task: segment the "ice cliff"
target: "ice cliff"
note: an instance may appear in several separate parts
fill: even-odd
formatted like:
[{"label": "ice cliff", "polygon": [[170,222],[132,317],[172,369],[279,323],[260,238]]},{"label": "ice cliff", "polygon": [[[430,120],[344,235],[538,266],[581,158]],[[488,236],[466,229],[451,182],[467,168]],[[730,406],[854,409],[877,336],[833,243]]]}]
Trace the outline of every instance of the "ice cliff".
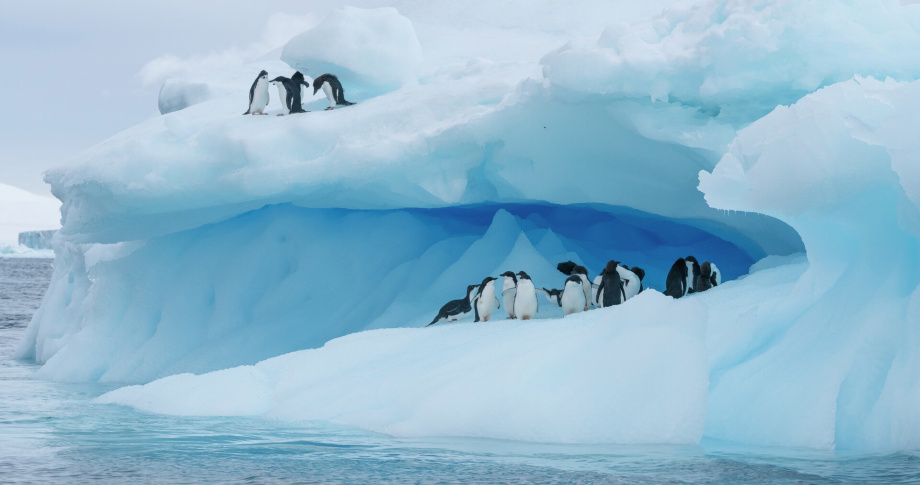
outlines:
[{"label": "ice cliff", "polygon": [[[670,9],[642,23],[617,23],[533,57],[505,60],[481,43],[462,59],[426,52],[435,17],[387,10],[343,9],[287,44],[271,65],[344,72],[357,106],[290,117],[241,117],[245,96],[218,97],[149,120],[85,152],[78,164],[45,175],[64,206],[52,284],[20,347],[20,356],[43,363],[40,374],[51,379],[140,383],[175,374],[145,386],[121,388],[102,399],[169,413],[266,415],[291,419],[327,419],[401,435],[442,434],[563,442],[698,442],[703,436],[742,443],[856,449],[899,449],[920,447],[918,348],[919,148],[911,135],[920,89],[914,45],[920,40],[918,8],[893,2],[825,6],[783,1],[708,1]],[[561,287],[555,263],[569,258],[587,265],[593,275],[611,257],[646,269],[649,292],[619,307],[559,320],[414,329],[427,323],[440,306],[486,275],[525,268],[540,286]],[[688,254],[718,262],[728,283],[696,297],[671,302],[657,293],[673,260]],[[545,36],[497,23],[472,29],[539,44]],[[321,39],[339,39],[336,57],[314,48]],[[390,31],[363,55],[356,42]],[[543,300],[542,317],[560,316]],[[377,61],[409,52],[398,64]],[[319,100],[307,102],[311,112],[326,106]]]}]

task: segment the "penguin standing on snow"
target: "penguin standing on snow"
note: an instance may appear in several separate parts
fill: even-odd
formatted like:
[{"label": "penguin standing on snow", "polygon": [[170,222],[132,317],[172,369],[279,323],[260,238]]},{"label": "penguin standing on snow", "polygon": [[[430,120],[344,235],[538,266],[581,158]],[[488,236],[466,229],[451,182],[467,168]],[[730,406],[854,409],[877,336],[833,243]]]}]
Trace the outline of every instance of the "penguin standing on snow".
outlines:
[{"label": "penguin standing on snow", "polygon": [[559,303],[562,308],[565,315],[584,311],[585,306],[585,296],[581,277],[574,275],[567,278],[565,284]]},{"label": "penguin standing on snow", "polygon": [[330,106],[325,110],[332,110],[338,105],[348,106],[355,104],[346,100],[345,101],[343,88],[341,83],[336,76],[329,74],[324,74],[314,79],[314,96],[321,87],[330,102]]},{"label": "penguin standing on snow", "polygon": [[269,84],[267,79],[268,73],[262,69],[252,85],[249,94],[249,103],[248,108],[244,115],[250,114],[255,115],[265,115],[264,110],[269,101],[269,95],[268,90]]},{"label": "penguin standing on snow", "polygon": [[516,317],[514,313],[514,302],[516,294],[517,279],[515,274],[511,271],[507,271],[501,274],[504,278],[502,293],[503,304],[509,319],[515,319]]},{"label": "penguin standing on snow", "polygon": [[625,293],[619,273],[617,269],[619,262],[611,260],[608,263],[602,273],[601,282],[597,291],[596,302],[600,308],[604,308],[619,304],[625,301]]},{"label": "penguin standing on snow", "polygon": [[705,261],[700,267],[701,274],[697,281],[696,290],[698,292],[705,291],[721,284],[721,275],[719,270],[715,264],[708,261]]},{"label": "penguin standing on snow", "polygon": [[700,265],[694,256],[686,256],[684,259],[688,269],[687,288],[685,295],[696,292],[696,284],[700,277],[701,273]]},{"label": "penguin standing on snow", "polygon": [[290,114],[308,112],[303,109],[302,104],[301,86],[309,87],[309,83],[306,82],[302,73],[296,71],[285,86],[286,89],[291,99],[289,108]]},{"label": "penguin standing on snow", "polygon": [[481,321],[488,322],[495,309],[500,308],[500,302],[496,296],[494,282],[497,279],[490,276],[484,279],[480,285],[476,298],[477,321]]},{"label": "penguin standing on snow", "polygon": [[617,265],[617,271],[623,283],[624,297],[624,302],[629,299],[635,296],[642,291],[642,278],[644,278],[645,272],[641,268],[637,267],[630,268],[624,265]]},{"label": "penguin standing on snow", "polygon": [[514,305],[514,313],[520,320],[529,320],[535,317],[538,310],[538,302],[534,285],[528,274],[522,271],[517,274],[518,279],[516,295]]},{"label": "penguin standing on snow", "polygon": [[450,301],[442,306],[438,314],[433,321],[425,326],[429,326],[442,321],[454,321],[467,316],[474,310],[471,303],[475,300],[474,291],[480,285],[469,285],[467,291],[467,296],[464,298]]},{"label": "penguin standing on snow", "polygon": [[585,298],[585,303],[584,311],[587,311],[592,303],[593,296],[592,284],[588,276],[588,272],[586,268],[571,261],[557,264],[557,270],[568,276],[578,276],[582,283],[583,291]]},{"label": "penguin standing on snow", "polygon": [[682,297],[687,294],[688,265],[684,258],[678,258],[673,264],[666,277],[666,289],[664,294],[676,299]]},{"label": "penguin standing on snow", "polygon": [[291,110],[292,95],[287,91],[287,85],[291,83],[290,79],[282,76],[278,76],[270,81],[270,84],[276,86],[279,96],[279,100],[284,106],[281,113],[277,116],[282,116],[285,114],[289,114]]}]

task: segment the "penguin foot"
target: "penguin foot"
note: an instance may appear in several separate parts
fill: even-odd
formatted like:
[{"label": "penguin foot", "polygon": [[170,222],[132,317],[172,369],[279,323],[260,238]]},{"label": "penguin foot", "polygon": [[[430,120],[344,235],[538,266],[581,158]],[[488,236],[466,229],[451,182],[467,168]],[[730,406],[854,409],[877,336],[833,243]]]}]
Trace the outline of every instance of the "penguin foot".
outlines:
[{"label": "penguin foot", "polygon": [[284,116],[284,115],[283,113],[279,113],[275,116]]},{"label": "penguin foot", "polygon": [[325,110],[325,111],[329,111],[335,109],[332,107],[328,107]]}]

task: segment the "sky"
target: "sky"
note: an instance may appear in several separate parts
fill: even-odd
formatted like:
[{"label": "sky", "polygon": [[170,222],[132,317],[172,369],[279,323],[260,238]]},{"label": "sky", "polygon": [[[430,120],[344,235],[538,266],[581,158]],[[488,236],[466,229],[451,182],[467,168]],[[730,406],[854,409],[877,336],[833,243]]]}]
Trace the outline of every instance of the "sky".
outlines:
[{"label": "sky", "polygon": [[[583,11],[571,16],[575,3],[546,0],[498,0],[474,6],[461,1],[444,4],[413,0],[358,0],[346,3],[340,0],[275,0],[271,2],[235,0],[153,1],[92,0],[77,2],[58,0],[22,1],[0,0],[0,61],[5,75],[0,76],[0,101],[6,109],[0,120],[0,181],[39,194],[51,195],[40,174],[46,169],[63,164],[82,151],[158,113],[157,96],[161,81],[171,75],[181,75],[184,69],[207,67],[248,60],[283,44],[287,39],[321,20],[329,11],[343,4],[368,7],[392,5],[410,18],[424,16],[447,25],[460,14],[502,27],[518,23],[525,14],[546,30],[584,31],[596,36],[609,21],[622,20],[624,7],[633,18],[657,13],[669,1],[618,2],[616,14],[602,3],[587,3],[598,12]],[[438,36],[442,47],[453,40],[440,30],[416,26],[420,38]],[[465,41],[461,32],[451,32],[460,48]],[[567,15],[558,15],[563,8]]]}]

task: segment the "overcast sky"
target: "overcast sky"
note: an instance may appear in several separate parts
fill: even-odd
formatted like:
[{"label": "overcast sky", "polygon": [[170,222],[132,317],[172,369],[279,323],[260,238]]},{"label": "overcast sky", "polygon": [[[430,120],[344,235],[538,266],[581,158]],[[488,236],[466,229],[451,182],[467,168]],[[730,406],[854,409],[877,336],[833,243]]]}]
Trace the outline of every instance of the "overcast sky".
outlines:
[{"label": "overcast sky", "polygon": [[0,182],[18,186],[37,193],[49,193],[40,173],[120,131],[156,114],[159,84],[144,84],[139,73],[146,63],[165,54],[183,57],[236,48],[243,50],[263,39],[267,19],[279,10],[298,16],[328,10],[327,2],[275,0],[269,3],[236,0],[150,1],[95,0],[78,2],[58,0],[14,1],[0,0],[0,64],[4,67],[0,80],[0,94],[4,115],[0,119]]},{"label": "overcast sky", "polygon": [[[469,9],[462,0],[443,4],[414,0],[275,0],[268,2],[257,0],[164,0],[154,1],[90,0],[77,2],[61,0],[0,0],[0,65],[4,66],[0,82],[0,102],[4,108],[0,123],[0,181],[37,193],[50,194],[40,175],[45,169],[66,163],[70,157],[158,113],[157,98],[164,62],[157,63],[153,74],[143,68],[155,59],[187,60],[196,56],[239,56],[281,45],[287,38],[323,18],[332,9],[342,4],[370,7],[394,4],[403,13],[437,17],[446,26],[462,15],[474,17],[473,22],[501,25],[519,12],[526,12],[546,30],[583,31],[597,35],[608,20],[627,20],[625,10],[634,18],[652,15],[672,0],[601,2],[592,0],[561,2],[550,0],[494,0]],[[563,21],[561,12],[569,13],[569,25],[553,25]],[[592,7],[579,10],[577,2]]]}]

